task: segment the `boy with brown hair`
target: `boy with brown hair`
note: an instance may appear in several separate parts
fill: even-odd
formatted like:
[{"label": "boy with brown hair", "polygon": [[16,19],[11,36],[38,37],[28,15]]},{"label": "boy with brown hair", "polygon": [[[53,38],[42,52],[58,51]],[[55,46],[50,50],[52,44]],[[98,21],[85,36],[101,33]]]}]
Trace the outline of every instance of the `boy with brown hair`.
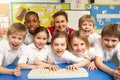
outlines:
[{"label": "boy with brown hair", "polygon": [[[95,60],[97,67],[103,71],[113,76],[115,80],[120,80],[120,73],[119,69],[114,70],[108,66],[103,63],[106,62],[111,61],[114,55],[116,55],[119,61],[119,65],[120,63],[120,25],[118,24],[109,24],[107,25],[103,28],[103,29],[101,33],[101,38],[99,38],[99,39],[95,41],[95,45],[94,46],[96,51],[96,55]],[[120,66],[119,67],[120,69]]]}]

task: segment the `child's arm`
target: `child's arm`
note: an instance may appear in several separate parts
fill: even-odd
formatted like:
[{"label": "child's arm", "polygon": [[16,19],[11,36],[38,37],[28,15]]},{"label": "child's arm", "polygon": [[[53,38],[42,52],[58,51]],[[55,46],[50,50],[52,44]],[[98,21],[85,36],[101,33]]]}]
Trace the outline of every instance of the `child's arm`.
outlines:
[{"label": "child's arm", "polygon": [[95,61],[91,61],[90,63],[85,66],[90,70],[98,69],[97,68],[97,67],[95,63]]},{"label": "child's arm", "polygon": [[96,66],[103,71],[111,75],[113,75],[114,71],[114,70],[104,64],[102,58],[97,56],[96,55],[95,60]]},{"label": "child's arm", "polygon": [[51,65],[44,62],[37,58],[34,60],[34,64],[38,66],[42,66],[45,67],[45,68],[50,66]]},{"label": "child's arm", "polygon": [[91,62],[90,61],[90,60],[86,58],[81,61],[77,63],[67,66],[66,69],[71,70],[78,69],[78,68],[86,65]]},{"label": "child's arm", "polygon": [[20,76],[21,74],[20,68],[18,67],[17,67],[14,69],[10,69],[0,66],[0,73],[5,74],[12,74],[16,76]]},{"label": "child's arm", "polygon": [[36,58],[34,62],[35,65],[42,66],[45,68],[47,68],[47,69],[55,71],[59,69],[59,66],[57,65],[50,65],[52,64],[42,62],[40,59]]},{"label": "child's arm", "polygon": [[115,80],[120,80],[120,66],[114,71],[113,76]]},{"label": "child's arm", "polygon": [[[19,63],[18,66],[23,69],[33,69],[40,68],[40,66],[27,64],[25,63]],[[42,65],[41,68],[43,68]]]}]

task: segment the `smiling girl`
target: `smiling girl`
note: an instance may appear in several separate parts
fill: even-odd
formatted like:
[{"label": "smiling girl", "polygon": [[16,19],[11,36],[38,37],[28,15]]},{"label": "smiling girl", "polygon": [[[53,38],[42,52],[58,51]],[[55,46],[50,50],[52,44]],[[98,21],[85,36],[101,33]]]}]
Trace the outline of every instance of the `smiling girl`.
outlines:
[{"label": "smiling girl", "polygon": [[28,45],[26,50],[24,52],[19,61],[19,62],[18,66],[22,68],[28,69],[39,68],[45,66],[43,65],[47,65],[48,64],[44,64],[41,60],[41,65],[43,66],[38,66],[34,64],[34,62],[37,56],[40,55],[44,55],[44,52],[48,46],[46,44],[48,40],[49,37],[47,29],[43,27],[39,26],[40,27],[36,28],[34,33],[33,34],[33,41],[35,42]]}]

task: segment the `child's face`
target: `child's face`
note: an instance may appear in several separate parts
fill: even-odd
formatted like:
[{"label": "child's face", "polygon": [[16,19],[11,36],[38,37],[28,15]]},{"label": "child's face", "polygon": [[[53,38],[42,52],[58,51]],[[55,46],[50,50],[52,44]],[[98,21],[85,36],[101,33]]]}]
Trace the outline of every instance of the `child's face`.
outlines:
[{"label": "child's face", "polygon": [[67,47],[66,39],[64,38],[56,38],[53,42],[52,44],[53,50],[57,56],[60,56],[58,57],[62,56]]},{"label": "child's face", "polygon": [[16,50],[20,47],[24,40],[24,36],[19,33],[14,33],[10,35],[8,35],[9,46],[10,44],[11,49]]},{"label": "child's face", "polygon": [[34,42],[36,46],[38,49],[42,49],[46,44],[48,39],[47,36],[46,32],[43,31],[38,33],[34,36]]},{"label": "child's face", "polygon": [[80,38],[74,37],[70,45],[71,45],[73,53],[77,56],[81,56],[86,50],[86,46],[85,42],[81,39]]},{"label": "child's face", "polygon": [[30,16],[29,14],[26,18],[25,24],[28,29],[30,33],[33,33],[36,28],[40,25],[40,23],[36,15],[32,14]]},{"label": "child's face", "polygon": [[85,21],[81,24],[80,28],[81,26],[80,30],[81,28],[82,30],[85,34],[87,36],[91,35],[94,31],[94,26],[92,22]]},{"label": "child's face", "polygon": [[61,31],[66,31],[66,28],[68,23],[65,17],[61,15],[60,15],[56,17],[55,20],[55,26],[56,30]]},{"label": "child's face", "polygon": [[119,41],[118,37],[112,36],[104,36],[102,39],[102,44],[105,48],[106,49],[109,51],[111,51],[114,47],[115,49],[116,45],[120,42]]}]

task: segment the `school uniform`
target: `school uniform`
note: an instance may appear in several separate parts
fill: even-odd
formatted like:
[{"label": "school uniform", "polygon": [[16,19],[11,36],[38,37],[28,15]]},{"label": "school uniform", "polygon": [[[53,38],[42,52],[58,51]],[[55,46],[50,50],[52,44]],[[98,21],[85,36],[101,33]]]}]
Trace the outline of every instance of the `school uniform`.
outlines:
[{"label": "school uniform", "polygon": [[117,45],[117,46],[110,51],[106,50],[103,46],[101,42],[101,38],[97,40],[96,39],[95,44],[96,56],[100,57],[104,60],[102,61],[108,61],[112,60],[112,59],[115,54],[120,62],[120,41]]},{"label": "school uniform", "polygon": [[8,41],[7,40],[3,40],[1,41],[0,42],[0,65],[3,66],[7,66],[11,64],[16,63],[17,64],[18,59],[19,59],[23,52],[26,48],[26,45],[23,44],[16,50],[11,49],[11,48]]},{"label": "school uniform", "polygon": [[94,46],[95,40],[101,37],[100,35],[96,33],[92,33],[88,38],[90,45],[92,48]]},{"label": "school uniform", "polygon": [[[68,63],[75,63],[81,61],[79,59],[70,52],[67,50],[66,49],[61,57],[60,55],[60,57],[55,54],[50,45],[49,45],[48,49],[47,47],[46,53],[43,54],[47,54],[42,56],[42,57],[45,56],[48,60],[48,62],[49,60],[51,64],[55,64]],[[38,57],[41,61],[41,56],[39,56]]]},{"label": "school uniform", "polygon": [[81,61],[85,59],[86,58],[90,60],[94,60],[95,56],[95,49],[91,47],[88,49],[90,50],[86,50],[82,55],[78,56],[79,60]]},{"label": "school uniform", "polygon": [[24,42],[27,46],[28,45],[33,42],[33,35],[29,33],[29,32],[28,30],[24,41]]},{"label": "school uniform", "polygon": [[23,54],[20,58],[18,63],[25,63],[30,64],[34,64],[34,62],[35,58],[39,55],[44,55],[44,51],[46,50],[47,46],[46,44],[40,51],[37,47],[36,47],[34,43],[32,43],[28,45],[26,50],[25,50]]}]

